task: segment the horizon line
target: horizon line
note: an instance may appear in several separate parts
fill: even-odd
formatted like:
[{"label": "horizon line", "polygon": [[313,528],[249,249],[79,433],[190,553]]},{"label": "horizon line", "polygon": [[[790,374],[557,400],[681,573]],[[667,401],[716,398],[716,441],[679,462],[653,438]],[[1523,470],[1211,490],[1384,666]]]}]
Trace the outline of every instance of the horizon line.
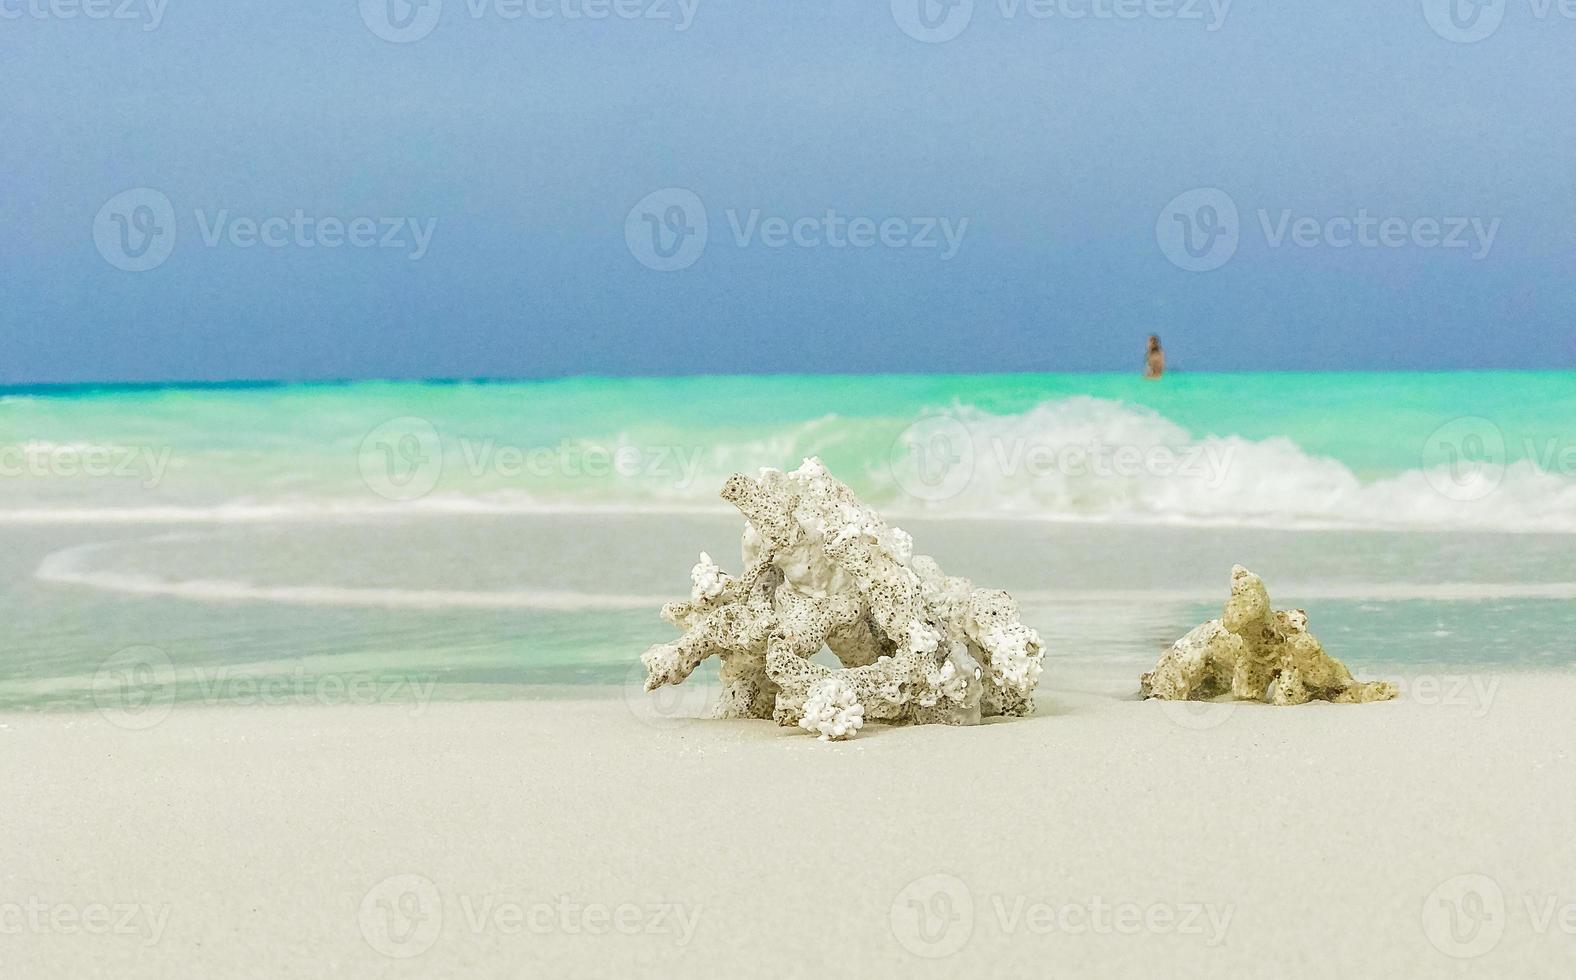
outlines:
[{"label": "horizon line", "polygon": [[[1120,376],[1143,377],[1139,370],[1069,370],[1059,371],[832,372],[810,372],[651,374],[610,374],[591,372],[561,375],[392,377],[184,379],[128,381],[25,382],[0,384],[0,397],[16,395],[69,395],[96,391],[239,390],[296,387],[346,387],[355,385],[398,384],[439,386],[541,384],[571,381],[636,381],[709,379],[856,378],[935,378],[1077,376],[1102,377]],[[1559,374],[1576,372],[1576,367],[1559,368],[1409,368],[1313,370],[1270,370],[1228,369],[1209,371],[1168,370],[1166,375],[1362,375]]]}]

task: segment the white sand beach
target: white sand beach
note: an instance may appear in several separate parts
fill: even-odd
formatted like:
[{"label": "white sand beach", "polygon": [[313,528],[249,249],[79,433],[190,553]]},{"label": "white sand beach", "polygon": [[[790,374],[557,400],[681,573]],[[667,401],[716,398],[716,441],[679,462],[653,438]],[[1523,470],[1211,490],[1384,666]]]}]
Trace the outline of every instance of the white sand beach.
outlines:
[{"label": "white sand beach", "polygon": [[1576,0],[1233,4],[1231,0],[890,0],[837,4],[636,0],[342,0],[331,3],[0,0],[0,495],[0,980],[1187,980],[1576,980],[1576,128],[1568,126]]},{"label": "white sand beach", "polygon": [[767,723],[661,716],[618,693],[596,700],[320,707],[175,707],[149,728],[127,729],[94,712],[0,715],[0,767],[11,776],[0,829],[0,974],[121,978],[533,976],[953,976],[957,975],[1567,977],[1576,952],[1576,729],[1570,714],[1576,680],[1569,672],[1413,678],[1398,702],[1359,706],[1175,705],[1126,699],[1116,685],[1046,675],[1037,716],[970,729],[869,727],[855,741],[834,745]]}]

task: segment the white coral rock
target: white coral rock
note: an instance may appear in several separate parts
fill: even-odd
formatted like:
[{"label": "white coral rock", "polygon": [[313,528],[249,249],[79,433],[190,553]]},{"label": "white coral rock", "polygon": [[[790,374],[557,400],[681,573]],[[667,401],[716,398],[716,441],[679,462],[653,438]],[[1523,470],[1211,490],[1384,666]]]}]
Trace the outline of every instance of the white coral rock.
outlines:
[{"label": "white coral rock", "polygon": [[640,659],[647,672],[646,690],[651,691],[666,683],[677,683],[683,676],[679,669],[680,651],[676,644],[669,643],[653,644],[641,654]]},{"label": "white coral rock", "polygon": [[908,565],[912,559],[913,553],[913,541],[912,536],[902,529],[897,527],[890,527],[881,542],[893,557],[902,564]]},{"label": "white coral rock", "polygon": [[949,659],[942,662],[940,666],[928,672],[926,679],[931,690],[922,693],[917,699],[917,703],[924,707],[932,707],[944,701],[950,701],[961,705],[968,698],[969,682],[968,675],[959,670],[954,660]]},{"label": "white coral rock", "polygon": [[841,678],[832,675],[820,681],[811,690],[805,702],[803,714],[798,724],[807,731],[818,734],[821,741],[846,739],[857,733],[864,723],[864,708],[859,704],[854,688]]},{"label": "white coral rock", "polygon": [[1020,624],[997,626],[988,631],[984,639],[985,645],[991,652],[991,671],[996,684],[1017,689],[1033,689],[1043,668],[1038,649],[1040,642],[1035,631]]},{"label": "white coral rock", "polygon": [[937,631],[926,625],[917,621],[912,621],[909,627],[910,649],[917,654],[926,655],[933,654],[939,647],[941,636]]},{"label": "white coral rock", "polygon": [[704,550],[700,555],[700,560],[691,570],[692,587],[691,596],[693,602],[699,603],[709,601],[721,595],[727,583],[727,577]]},{"label": "white coral rock", "polygon": [[[719,712],[726,717],[772,718],[783,726],[802,726],[830,738],[847,738],[863,722],[968,725],[991,716],[1032,714],[1043,649],[1038,634],[1019,622],[1017,605],[1005,591],[974,588],[968,579],[946,575],[932,557],[914,553],[912,537],[887,523],[812,457],[793,472],[762,468],[759,479],[737,474],[729,478],[720,494],[746,519],[740,547],[744,566],[736,578],[725,575],[705,553],[693,571],[691,601],[666,604],[662,615],[685,634],[645,656],[648,688],[681,683],[707,658],[720,657],[723,691]],[[813,658],[826,649],[842,663],[840,668],[825,667]]]}]

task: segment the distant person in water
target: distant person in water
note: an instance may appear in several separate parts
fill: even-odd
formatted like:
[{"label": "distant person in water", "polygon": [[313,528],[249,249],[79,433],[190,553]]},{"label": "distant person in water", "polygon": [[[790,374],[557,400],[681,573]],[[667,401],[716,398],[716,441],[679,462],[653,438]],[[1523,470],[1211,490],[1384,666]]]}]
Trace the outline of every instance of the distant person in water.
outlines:
[{"label": "distant person in water", "polygon": [[1158,379],[1163,375],[1165,368],[1165,357],[1158,335],[1149,335],[1143,378],[1152,380]]}]

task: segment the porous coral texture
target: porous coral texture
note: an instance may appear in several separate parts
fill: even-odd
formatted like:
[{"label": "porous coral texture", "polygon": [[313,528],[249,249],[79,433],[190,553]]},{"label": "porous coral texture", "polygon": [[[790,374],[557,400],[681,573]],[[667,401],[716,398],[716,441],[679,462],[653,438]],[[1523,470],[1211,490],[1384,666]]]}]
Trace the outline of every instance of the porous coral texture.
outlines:
[{"label": "porous coral texture", "polygon": [[1221,618],[1204,623],[1183,636],[1161,658],[1155,668],[1140,678],[1142,696],[1170,700],[1208,700],[1228,694],[1234,699],[1259,701],[1280,705],[1305,703],[1312,700],[1355,703],[1394,699],[1397,688],[1389,682],[1357,682],[1343,663],[1325,652],[1318,640],[1307,630],[1307,616],[1303,610],[1273,610],[1261,578],[1239,564],[1232,569],[1231,593]]},{"label": "porous coral texture", "polygon": [[[1030,715],[1044,651],[1038,633],[1020,622],[1015,602],[1006,592],[973,588],[969,580],[945,575],[933,558],[913,554],[912,537],[881,519],[813,457],[792,473],[764,468],[757,479],[735,474],[720,493],[744,515],[743,570],[737,577],[726,574],[704,553],[693,571],[691,600],[664,605],[662,616],[685,632],[675,641],[652,646],[642,656],[649,690],[683,682],[707,657],[720,657],[723,690],[717,714],[723,717],[773,718],[784,726],[800,726],[833,740],[852,736],[865,722],[975,724],[983,717]],[[835,669],[810,661],[825,646],[843,666]]]}]

